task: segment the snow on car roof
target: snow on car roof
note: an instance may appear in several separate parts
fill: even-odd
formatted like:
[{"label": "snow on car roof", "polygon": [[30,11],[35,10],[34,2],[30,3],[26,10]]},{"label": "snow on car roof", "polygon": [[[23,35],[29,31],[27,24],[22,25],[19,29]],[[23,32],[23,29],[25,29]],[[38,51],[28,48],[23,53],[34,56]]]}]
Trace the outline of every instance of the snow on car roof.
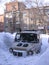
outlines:
[{"label": "snow on car roof", "polygon": [[39,34],[41,32],[37,31],[22,31],[19,33],[32,33]]}]

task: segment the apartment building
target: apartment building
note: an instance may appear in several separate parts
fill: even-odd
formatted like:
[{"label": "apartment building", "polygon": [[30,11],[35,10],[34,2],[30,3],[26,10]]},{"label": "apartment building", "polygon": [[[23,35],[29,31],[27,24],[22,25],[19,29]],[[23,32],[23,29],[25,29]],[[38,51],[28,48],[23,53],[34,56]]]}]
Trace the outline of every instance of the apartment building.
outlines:
[{"label": "apartment building", "polygon": [[46,10],[43,10],[47,13],[45,13],[46,17],[45,19],[46,23],[46,33],[48,33],[49,35],[49,6],[45,6],[44,9]]},{"label": "apartment building", "polygon": [[[40,8],[40,12],[39,13],[37,8],[31,8],[29,9],[25,9],[23,12],[23,25],[22,26],[23,30],[40,30],[44,31],[45,27],[45,23],[44,20],[45,16],[43,11],[44,10]],[[40,14],[42,15],[39,15]]]},{"label": "apartment building", "polygon": [[5,18],[4,21],[4,27],[5,31],[11,32],[15,32],[20,30],[21,28],[22,16],[22,12],[21,11],[25,9],[26,6],[21,2],[19,2],[15,1],[17,2],[12,2],[6,3]]},{"label": "apartment building", "polygon": [[19,29],[24,30],[34,30],[32,29],[36,30],[39,30],[45,33],[47,31],[48,33],[49,29],[49,6],[38,7],[40,8],[39,9],[34,7],[28,8],[21,2],[8,2],[10,3],[6,3],[5,17],[3,18],[5,18],[4,21],[4,27],[5,31],[11,32],[15,32],[21,30]]}]

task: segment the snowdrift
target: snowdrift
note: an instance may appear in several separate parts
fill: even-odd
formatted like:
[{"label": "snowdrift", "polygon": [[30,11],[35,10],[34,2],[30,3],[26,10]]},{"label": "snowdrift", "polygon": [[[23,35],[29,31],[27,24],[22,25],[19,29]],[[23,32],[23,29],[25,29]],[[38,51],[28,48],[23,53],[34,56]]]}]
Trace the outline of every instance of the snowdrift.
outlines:
[{"label": "snowdrift", "polygon": [[2,32],[4,33],[0,33],[0,49],[6,50],[7,48],[6,44],[4,42],[4,34],[6,33]]},{"label": "snowdrift", "polygon": [[11,46],[13,44],[15,36],[16,33],[12,34],[11,33],[7,33],[3,32],[4,33],[0,33],[0,53],[1,51],[0,56],[0,65],[49,65],[49,47],[48,40],[49,36],[47,35],[43,35],[43,34],[39,36],[42,38],[42,44],[41,53],[30,56],[29,56],[25,58],[22,57],[18,58],[20,57],[15,57],[9,52],[7,47]]},{"label": "snowdrift", "polygon": [[45,52],[45,50],[49,47],[48,38],[49,40],[49,35],[45,34],[41,34],[40,37],[42,40],[42,42],[41,53]]},{"label": "snowdrift", "polygon": [[13,44],[14,40],[14,36],[10,33],[5,33],[4,36],[4,43],[9,47]]},{"label": "snowdrift", "polygon": [[49,48],[48,48],[45,53],[43,53],[37,61],[35,65],[49,65]]}]

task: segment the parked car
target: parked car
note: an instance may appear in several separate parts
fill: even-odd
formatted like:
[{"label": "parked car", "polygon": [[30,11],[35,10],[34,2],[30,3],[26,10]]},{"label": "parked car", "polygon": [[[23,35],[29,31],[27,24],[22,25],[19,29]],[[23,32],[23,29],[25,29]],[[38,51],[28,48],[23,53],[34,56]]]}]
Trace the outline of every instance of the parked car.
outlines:
[{"label": "parked car", "polygon": [[39,53],[41,49],[41,45],[42,45],[40,38],[40,33],[37,31],[21,31],[21,32],[16,34],[15,39],[16,42],[10,47],[9,51],[15,55],[18,56],[23,56],[32,55],[35,51],[35,53]]}]

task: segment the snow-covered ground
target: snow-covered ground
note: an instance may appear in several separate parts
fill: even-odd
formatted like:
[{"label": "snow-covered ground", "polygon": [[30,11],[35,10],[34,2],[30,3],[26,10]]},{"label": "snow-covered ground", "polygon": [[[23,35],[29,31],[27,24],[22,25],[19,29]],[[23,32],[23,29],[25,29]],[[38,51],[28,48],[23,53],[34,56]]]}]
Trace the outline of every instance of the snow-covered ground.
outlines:
[{"label": "snow-covered ground", "polygon": [[49,65],[49,46],[48,41],[49,35],[43,34],[40,35],[40,36],[42,39],[42,43],[41,52],[39,54],[35,54],[31,56],[23,57],[18,57],[14,56],[10,53],[8,49],[10,45],[12,45],[14,41],[15,35],[15,33],[13,34],[3,32],[1,33],[0,34],[0,65]]}]

